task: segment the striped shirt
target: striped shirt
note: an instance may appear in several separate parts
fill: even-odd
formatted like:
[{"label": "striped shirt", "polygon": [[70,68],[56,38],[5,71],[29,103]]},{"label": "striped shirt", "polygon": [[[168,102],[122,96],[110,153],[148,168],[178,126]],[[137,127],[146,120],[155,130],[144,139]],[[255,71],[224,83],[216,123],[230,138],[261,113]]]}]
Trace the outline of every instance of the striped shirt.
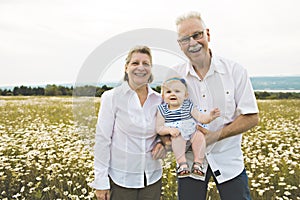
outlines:
[{"label": "striped shirt", "polygon": [[193,108],[193,104],[190,99],[185,99],[181,107],[175,110],[169,110],[168,105],[169,104],[165,103],[158,105],[158,108],[160,112],[165,119],[165,123],[173,122],[181,120],[185,120],[193,118],[191,114],[191,112]]}]

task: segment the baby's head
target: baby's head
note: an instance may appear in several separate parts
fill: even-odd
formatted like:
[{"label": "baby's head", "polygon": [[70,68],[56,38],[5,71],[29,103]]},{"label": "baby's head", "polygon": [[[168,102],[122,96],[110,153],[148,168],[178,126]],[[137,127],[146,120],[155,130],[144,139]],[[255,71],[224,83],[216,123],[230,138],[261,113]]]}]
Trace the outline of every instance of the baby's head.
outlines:
[{"label": "baby's head", "polygon": [[164,82],[162,86],[162,96],[164,100],[164,102],[168,104],[169,106],[170,107],[175,108],[179,108],[182,104],[184,100],[188,97],[187,85],[185,80],[183,78],[177,77],[172,77],[174,78],[170,78],[165,81]]}]

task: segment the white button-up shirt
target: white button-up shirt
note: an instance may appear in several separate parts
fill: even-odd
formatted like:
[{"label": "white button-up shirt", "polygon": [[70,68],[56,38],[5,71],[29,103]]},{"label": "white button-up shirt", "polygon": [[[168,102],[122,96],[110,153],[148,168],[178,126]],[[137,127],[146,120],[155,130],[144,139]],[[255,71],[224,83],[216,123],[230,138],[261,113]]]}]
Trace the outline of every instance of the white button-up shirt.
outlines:
[{"label": "white button-up shirt", "polygon": [[118,185],[129,188],[143,188],[145,185],[144,178],[146,175],[147,186],[156,182],[162,177],[162,170],[160,161],[152,159],[151,151],[155,143],[156,134],[155,127],[155,118],[158,104],[162,102],[161,95],[154,91],[148,86],[148,96],[143,106],[141,106],[137,93],[130,88],[126,81],[119,86],[104,93],[101,98],[101,103],[96,130],[95,146],[94,159],[95,157],[94,166],[95,178],[94,182],[90,184],[91,187],[102,190],[110,188],[109,177]]},{"label": "white button-up shirt", "polygon": [[[205,112],[209,113],[211,109],[218,107],[221,111],[221,116],[208,125],[208,129],[214,131],[221,129],[225,125],[230,123],[241,114],[249,114],[258,113],[258,109],[254,93],[247,71],[240,65],[234,62],[214,55],[212,58],[210,68],[203,80],[199,78],[191,64],[187,63],[183,65],[174,67],[177,72],[186,79],[188,85],[189,95],[193,102],[201,108]],[[243,155],[241,149],[241,145],[242,133],[222,140],[208,146],[206,150],[206,162],[208,162],[218,182],[221,183],[229,180],[240,174],[244,168]],[[192,159],[192,155],[187,155],[188,159]]]}]

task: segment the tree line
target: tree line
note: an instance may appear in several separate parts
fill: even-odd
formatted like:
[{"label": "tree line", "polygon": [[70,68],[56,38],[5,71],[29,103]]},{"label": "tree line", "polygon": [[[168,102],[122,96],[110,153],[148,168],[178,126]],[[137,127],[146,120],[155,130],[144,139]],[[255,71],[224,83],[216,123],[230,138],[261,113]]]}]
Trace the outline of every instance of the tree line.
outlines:
[{"label": "tree line", "polygon": [[[45,87],[28,87],[26,86],[14,87],[13,90],[7,89],[3,89],[5,90],[0,89],[0,95],[3,96],[73,96],[71,95],[80,96],[93,96],[100,97],[104,92],[113,88],[106,85],[101,86],[103,87],[87,85],[83,86],[75,87],[58,86],[54,84],[50,85],[50,84]],[[300,99],[300,93],[296,92],[275,92],[259,91],[255,91],[255,95],[257,99]],[[158,86],[152,89],[156,90],[154,91],[160,92],[161,88],[162,87]]]},{"label": "tree line", "polygon": [[85,86],[76,87],[74,88],[73,86],[69,87],[63,86],[58,86],[54,84],[50,85],[50,84],[43,87],[29,87],[25,86],[15,87],[12,90],[8,89],[3,89],[5,90],[0,89],[0,95],[3,96],[70,96],[74,95],[79,96],[95,96],[100,97],[103,93],[103,92],[112,88],[105,85],[101,87],[87,85]]}]

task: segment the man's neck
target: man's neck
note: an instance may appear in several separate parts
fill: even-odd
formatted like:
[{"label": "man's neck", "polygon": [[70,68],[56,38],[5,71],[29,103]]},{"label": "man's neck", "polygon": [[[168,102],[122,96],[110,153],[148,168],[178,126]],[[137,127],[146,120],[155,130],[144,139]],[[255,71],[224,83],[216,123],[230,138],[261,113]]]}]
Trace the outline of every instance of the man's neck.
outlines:
[{"label": "man's neck", "polygon": [[210,68],[211,60],[211,56],[210,54],[206,54],[205,57],[202,57],[197,60],[196,60],[192,62],[191,63],[195,71],[201,80],[203,80]]}]

